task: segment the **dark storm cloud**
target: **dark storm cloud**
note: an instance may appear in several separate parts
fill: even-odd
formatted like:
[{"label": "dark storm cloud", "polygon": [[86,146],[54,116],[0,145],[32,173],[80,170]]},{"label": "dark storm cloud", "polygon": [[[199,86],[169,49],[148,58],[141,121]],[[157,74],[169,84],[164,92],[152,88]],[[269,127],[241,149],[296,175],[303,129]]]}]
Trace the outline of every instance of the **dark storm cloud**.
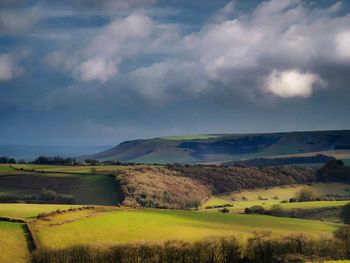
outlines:
[{"label": "dark storm cloud", "polygon": [[15,143],[111,144],[126,139],[157,136],[167,134],[235,132],[349,128],[349,117],[345,112],[349,110],[350,92],[347,85],[350,80],[350,12],[348,2],[324,1],[320,4],[309,1],[293,0],[249,1],[249,5],[239,1],[203,1],[199,10],[197,1],[151,1],[145,0],[123,1],[78,1],[39,1],[8,3],[0,2],[0,72],[0,144]]}]

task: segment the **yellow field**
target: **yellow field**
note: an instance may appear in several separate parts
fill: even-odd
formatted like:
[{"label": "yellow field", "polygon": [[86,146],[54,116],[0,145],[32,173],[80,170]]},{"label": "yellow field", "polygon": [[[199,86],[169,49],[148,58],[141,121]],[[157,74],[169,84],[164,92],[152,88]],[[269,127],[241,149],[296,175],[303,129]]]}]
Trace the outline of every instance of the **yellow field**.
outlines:
[{"label": "yellow field", "polygon": [[[284,209],[305,208],[316,208],[334,206],[342,206],[350,202],[350,201],[327,201],[287,203],[281,203],[282,200],[289,200],[289,198],[294,197],[297,191],[304,188],[312,190],[316,196],[324,196],[328,194],[336,194],[340,196],[348,196],[350,192],[345,189],[350,189],[350,185],[341,183],[318,183],[311,185],[297,185],[276,187],[242,191],[218,196],[214,196],[202,204],[201,209],[205,209],[205,207],[209,206],[227,204],[232,204],[234,207],[229,208],[233,212],[242,212],[244,208],[256,205],[260,205],[266,208],[270,208],[272,205],[277,204],[281,205]],[[259,197],[260,197],[268,200],[260,200]]]},{"label": "yellow field", "polygon": [[301,232],[312,237],[331,236],[333,231],[336,230],[339,224],[327,223],[317,221],[274,217],[259,215],[250,215],[230,214],[167,210],[146,209],[138,210],[115,209],[107,211],[102,211],[98,210],[88,210],[56,215],[46,220],[33,221],[31,224],[41,245],[45,248],[63,248],[75,245],[91,244],[96,245],[109,245],[121,243],[140,242],[161,242],[175,239],[184,240],[192,242],[208,236],[217,236],[234,235],[243,240],[250,236],[254,230],[266,230],[271,231],[276,235],[283,235]]},{"label": "yellow field", "polygon": [[41,213],[48,212],[57,211],[55,210],[60,209],[62,210],[67,209],[71,207],[82,207],[79,205],[64,205],[42,204],[0,204],[0,216],[14,218],[22,219],[26,219],[34,217]]},{"label": "yellow field", "polygon": [[23,224],[19,223],[7,222],[0,222],[0,263],[17,263],[28,262],[29,258],[29,252],[27,248],[26,238],[25,237],[23,227],[22,229]]}]

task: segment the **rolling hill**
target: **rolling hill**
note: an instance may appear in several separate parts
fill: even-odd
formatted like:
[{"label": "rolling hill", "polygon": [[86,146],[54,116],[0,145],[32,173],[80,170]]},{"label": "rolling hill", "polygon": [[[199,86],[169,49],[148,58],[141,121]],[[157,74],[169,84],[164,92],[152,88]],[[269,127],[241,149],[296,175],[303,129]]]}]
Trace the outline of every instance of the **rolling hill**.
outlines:
[{"label": "rolling hill", "polygon": [[163,137],[122,142],[117,146],[102,152],[87,156],[91,159],[104,160],[109,160],[140,163],[187,163],[218,162],[247,159],[261,157],[269,157],[297,155],[303,155],[313,153],[321,153],[337,157],[339,153],[346,162],[350,157],[350,130],[339,130],[335,131],[317,131],[272,133],[242,134],[219,134],[197,135],[175,136]]}]

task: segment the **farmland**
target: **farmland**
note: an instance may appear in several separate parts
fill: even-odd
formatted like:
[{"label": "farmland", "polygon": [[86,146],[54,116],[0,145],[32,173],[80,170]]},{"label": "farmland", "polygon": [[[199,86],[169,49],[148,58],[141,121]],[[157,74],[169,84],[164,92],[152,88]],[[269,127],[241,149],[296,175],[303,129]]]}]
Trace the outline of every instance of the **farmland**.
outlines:
[{"label": "farmland", "polygon": [[281,205],[282,209],[314,208],[318,208],[334,206],[343,206],[350,201],[321,201],[286,203],[281,203],[281,201],[289,200],[290,198],[294,197],[297,192],[302,189],[309,189],[317,196],[323,197],[329,195],[344,197],[349,195],[349,191],[350,185],[341,183],[316,183],[311,185],[294,185],[266,188],[262,188],[251,190],[247,190],[224,194],[222,195],[213,196],[201,205],[201,209],[209,210],[205,207],[227,204],[234,205],[230,209],[232,212],[239,213],[243,212],[245,207],[246,208],[257,205],[260,205],[267,209],[276,204]]},{"label": "farmland", "polygon": [[14,262],[23,263],[28,261],[29,257],[29,252],[27,247],[27,243],[24,232],[22,223],[4,222],[0,222],[0,241],[1,239],[0,248],[0,262],[5,263],[10,263]]},{"label": "farmland", "polygon": [[48,218],[48,220],[40,220],[36,221],[31,224],[41,245],[45,248],[65,248],[74,245],[92,244],[97,245],[109,245],[121,243],[140,242],[160,242],[168,240],[177,239],[193,242],[207,236],[216,236],[235,235],[240,238],[244,239],[251,235],[254,230],[262,229],[271,231],[276,235],[282,235],[301,232],[314,237],[325,235],[331,236],[332,232],[340,225],[308,220],[293,219],[256,215],[244,215],[213,213],[202,213],[186,211],[154,210],[155,209],[137,210],[114,209],[112,210],[102,211],[96,210],[87,210],[71,213],[56,215]]},{"label": "farmland", "polygon": [[[12,167],[7,165],[0,165],[0,195],[12,194],[17,195],[40,194],[41,189],[48,186],[60,193],[73,194],[77,205],[65,204],[0,204],[0,217],[22,219],[29,225],[40,251],[56,251],[60,249],[69,249],[79,246],[87,246],[91,248],[110,248],[118,245],[155,244],[161,245],[170,240],[179,240],[193,244],[209,237],[224,237],[235,236],[244,244],[259,231],[271,232],[273,237],[281,240],[288,235],[302,233],[309,238],[331,238],[334,231],[343,226],[334,211],[339,214],[340,209],[333,207],[342,207],[350,201],[286,202],[302,189],[308,189],[318,197],[345,198],[349,196],[350,184],[337,182],[327,183],[309,183],[315,170],[307,168],[288,168],[268,169],[204,166],[185,167],[181,166],[139,165],[134,166],[124,165],[85,165],[78,166],[18,164]],[[20,262],[27,259],[29,255],[25,236],[24,223],[0,222],[1,236],[15,235],[6,238],[6,243],[1,244],[1,249],[5,250],[4,259]],[[332,220],[324,220],[323,215],[306,219],[253,214],[243,214],[244,209],[256,205],[261,205],[269,210],[273,204],[280,204],[283,210],[331,208],[329,213]],[[249,187],[259,185],[259,179],[273,185],[276,177],[280,183],[288,185],[271,186],[249,190],[242,189],[243,182]],[[207,206],[223,205],[230,204],[229,213],[219,213],[218,208],[206,209]],[[118,208],[114,206],[117,190],[123,195],[123,206]],[[9,250],[11,246],[22,247],[20,253]],[[80,209],[82,204],[95,204],[93,208]],[[303,184],[287,184],[299,179],[304,180]],[[233,192],[224,192],[225,189],[240,189]],[[204,200],[197,212],[195,207],[200,204],[200,200]],[[172,208],[174,209],[157,209],[145,207]],[[8,230],[11,225],[13,230]]]},{"label": "farmland", "polygon": [[[79,174],[91,174],[92,170],[94,174],[98,173],[99,174],[112,174],[117,173],[122,170],[127,169],[128,166],[108,165],[80,165],[76,166],[68,165],[67,166],[61,165],[48,165],[28,164],[17,164],[12,166],[16,168],[17,169],[32,170],[40,172],[53,172]],[[6,168],[0,168],[0,172],[1,170],[2,169],[6,169],[7,171],[11,171],[11,167]],[[1,166],[5,167],[7,166],[3,165]]]},{"label": "farmland", "polygon": [[65,169],[70,168],[61,166],[60,170],[53,166],[51,171],[49,167],[47,172],[43,172],[37,167],[33,168],[33,166],[27,167],[25,168],[29,170],[34,169],[34,171],[21,170],[17,170],[5,165],[0,165],[0,195],[6,195],[20,197],[24,197],[30,195],[39,196],[44,187],[62,194],[70,195],[74,197],[74,202],[77,204],[113,205],[118,203],[118,186],[115,180],[114,176],[92,174],[88,172],[84,173],[75,173],[71,170],[66,172]]},{"label": "farmland", "polygon": [[67,209],[71,207],[81,207],[78,205],[66,205],[46,204],[0,204],[0,217],[6,217],[22,219],[29,219],[35,217],[39,214],[42,213],[46,213],[60,209],[62,210]]},{"label": "farmland", "polygon": [[[283,218],[260,215],[228,214],[191,211],[148,209],[135,209],[104,207],[96,207],[92,209],[61,213],[48,216],[42,220],[32,218],[40,213],[67,209],[72,206],[56,205],[28,204],[0,204],[0,216],[22,218],[28,221],[34,234],[42,249],[63,249],[78,245],[88,245],[100,247],[107,247],[119,244],[147,242],[148,244],[161,243],[168,240],[184,240],[192,243],[206,237],[234,235],[241,240],[245,240],[252,235],[254,231],[264,230],[272,232],[274,237],[283,236],[290,234],[302,233],[312,238],[331,237],[333,232],[342,225],[317,221],[288,218]],[[1,244],[1,249],[6,250],[3,256],[5,260],[1,262],[23,262],[28,258],[29,253],[26,246],[24,233],[21,227],[21,223],[0,222],[0,238],[6,237],[6,242]],[[7,250],[10,246],[16,246],[19,251]]]}]

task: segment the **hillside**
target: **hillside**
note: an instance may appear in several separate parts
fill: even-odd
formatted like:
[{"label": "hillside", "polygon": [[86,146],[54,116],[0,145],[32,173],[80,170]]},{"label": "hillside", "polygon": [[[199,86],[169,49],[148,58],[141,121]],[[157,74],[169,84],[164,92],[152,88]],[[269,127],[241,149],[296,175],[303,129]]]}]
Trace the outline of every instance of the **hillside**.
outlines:
[{"label": "hillside", "polygon": [[340,130],[336,131],[317,131],[274,133],[246,134],[224,134],[202,135],[193,135],[164,137],[141,140],[126,141],[113,148],[107,150],[87,157],[90,159],[105,160],[115,160],[127,162],[144,163],[188,163],[217,162],[247,159],[261,157],[268,157],[302,155],[311,153],[315,154],[320,153],[336,157],[341,154],[343,160],[347,161],[350,157],[350,130]]}]

